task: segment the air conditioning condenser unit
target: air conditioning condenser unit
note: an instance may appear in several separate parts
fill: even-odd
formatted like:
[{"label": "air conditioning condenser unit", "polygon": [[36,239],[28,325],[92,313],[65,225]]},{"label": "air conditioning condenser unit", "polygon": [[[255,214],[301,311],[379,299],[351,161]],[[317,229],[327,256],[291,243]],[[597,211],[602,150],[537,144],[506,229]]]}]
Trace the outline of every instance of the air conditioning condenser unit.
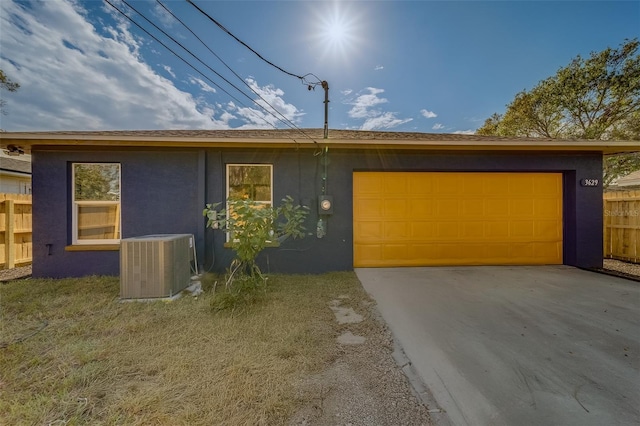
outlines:
[{"label": "air conditioning condenser unit", "polygon": [[194,250],[194,240],[192,234],[160,234],[122,239],[120,250],[120,298],[125,299],[148,298],[165,298],[174,296],[189,286],[191,277],[191,262]]}]

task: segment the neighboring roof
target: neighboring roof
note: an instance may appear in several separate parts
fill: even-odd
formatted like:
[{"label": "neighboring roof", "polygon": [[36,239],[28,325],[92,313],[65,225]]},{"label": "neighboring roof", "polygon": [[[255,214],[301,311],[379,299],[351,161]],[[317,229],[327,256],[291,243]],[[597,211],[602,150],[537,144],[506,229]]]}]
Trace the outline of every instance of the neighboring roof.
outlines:
[{"label": "neighboring roof", "polygon": [[0,171],[5,172],[20,173],[18,174],[31,175],[31,162],[20,159],[18,157],[12,158],[4,157],[0,156]]},{"label": "neighboring roof", "polygon": [[621,187],[632,186],[636,186],[640,185],[640,170],[631,173],[623,177],[618,179],[616,183],[616,186]]},{"label": "neighboring roof", "polygon": [[279,130],[257,130],[162,130],[132,131],[0,132],[0,146],[16,145],[28,152],[32,146],[85,146],[158,147],[263,147],[267,148],[290,147],[314,148],[316,146],[329,147],[333,149],[356,148],[442,150],[535,151],[600,152],[606,154],[640,151],[640,141],[630,141],[561,140],[542,138],[517,138],[456,134],[441,134],[406,132],[360,131],[352,130],[329,130],[327,139],[323,139],[323,129]]}]

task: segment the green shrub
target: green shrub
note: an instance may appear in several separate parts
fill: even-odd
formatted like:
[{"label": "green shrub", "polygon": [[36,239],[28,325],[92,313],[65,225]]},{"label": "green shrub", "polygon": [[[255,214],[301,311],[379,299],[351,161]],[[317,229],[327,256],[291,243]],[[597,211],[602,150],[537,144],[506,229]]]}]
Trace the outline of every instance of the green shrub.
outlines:
[{"label": "green shrub", "polygon": [[305,234],[304,222],[309,208],[294,204],[293,199],[288,195],[277,208],[245,198],[228,200],[226,209],[217,210],[221,203],[207,204],[202,216],[207,217],[207,226],[228,233],[231,247],[235,253],[235,257],[227,271],[224,288],[214,297],[212,304],[213,310],[232,309],[254,302],[260,293],[266,291],[266,279],[256,263],[257,256],[268,246],[278,244],[286,238],[302,238]]}]

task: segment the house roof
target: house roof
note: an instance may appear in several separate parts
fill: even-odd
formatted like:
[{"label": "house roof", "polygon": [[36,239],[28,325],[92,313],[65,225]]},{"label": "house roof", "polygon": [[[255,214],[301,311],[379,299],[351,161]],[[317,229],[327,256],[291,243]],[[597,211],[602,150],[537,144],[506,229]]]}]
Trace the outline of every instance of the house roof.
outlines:
[{"label": "house roof", "polygon": [[640,170],[631,173],[617,180],[616,185],[621,187],[628,186],[635,186],[640,185]]},{"label": "house roof", "polygon": [[328,147],[332,149],[367,149],[467,150],[496,151],[553,151],[576,152],[597,152],[608,154],[640,151],[640,141],[622,141],[564,140],[541,138],[515,138],[475,135],[343,130],[329,130],[327,139],[323,138],[323,129],[279,130],[150,130],[128,131],[63,131],[41,132],[0,132],[0,145],[3,149],[13,144],[28,153],[33,146],[72,146],[167,147],[212,147],[281,148],[290,147],[305,148]]},{"label": "house roof", "polygon": [[31,174],[31,162],[23,160],[19,158],[12,158],[0,156],[0,172],[8,172],[29,175]]}]

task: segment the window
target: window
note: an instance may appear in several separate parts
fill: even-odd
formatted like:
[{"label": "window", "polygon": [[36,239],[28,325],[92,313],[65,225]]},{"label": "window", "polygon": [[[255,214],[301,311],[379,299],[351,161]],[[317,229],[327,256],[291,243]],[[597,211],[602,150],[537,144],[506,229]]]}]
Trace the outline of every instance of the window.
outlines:
[{"label": "window", "polygon": [[100,244],[119,243],[121,237],[120,190],[120,165],[115,163],[74,163],[72,167],[73,197],[72,216],[73,224],[73,244]]},{"label": "window", "polygon": [[272,165],[242,164],[227,164],[227,198],[235,199],[233,198],[250,199],[261,204],[268,206],[272,206]]},{"label": "window", "polygon": [[[227,164],[227,199],[249,199],[266,207],[272,206],[272,165],[258,164]],[[228,203],[227,205],[227,214],[233,214]],[[228,233],[227,236],[227,241],[231,241],[234,237]]]}]

